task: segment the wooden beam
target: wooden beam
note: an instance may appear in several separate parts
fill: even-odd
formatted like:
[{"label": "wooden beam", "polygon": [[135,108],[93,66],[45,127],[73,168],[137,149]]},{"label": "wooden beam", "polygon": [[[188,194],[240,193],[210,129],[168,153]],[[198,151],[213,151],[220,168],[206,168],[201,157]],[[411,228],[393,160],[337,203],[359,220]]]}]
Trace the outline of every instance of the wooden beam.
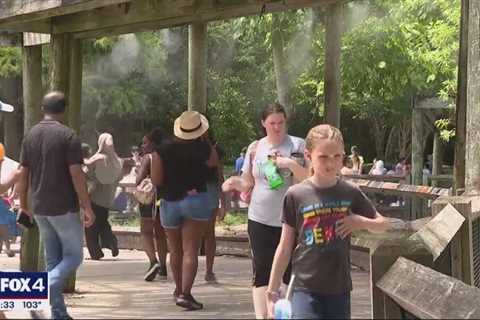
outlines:
[{"label": "wooden beam", "polygon": [[50,63],[50,90],[58,90],[63,92],[68,95],[68,71],[70,66],[68,60],[69,62],[69,36],[66,34],[55,34],[57,35],[52,35],[51,40]]},{"label": "wooden beam", "polygon": [[411,314],[420,319],[476,319],[480,318],[480,308],[478,308],[478,301],[480,301],[480,289],[467,285],[456,279],[440,273],[422,265],[401,257],[400,257],[382,278],[377,282],[377,286],[400,306]]},{"label": "wooden beam", "polygon": [[[176,2],[168,1],[143,1],[139,0],[131,3],[128,11],[122,11],[115,7],[106,7],[90,12],[85,12],[58,17],[53,19],[52,33],[62,33],[66,32],[83,33],[82,37],[100,36],[104,34],[118,34],[148,29],[155,29],[183,24],[189,24],[194,22],[220,20],[244,16],[295,9],[320,6],[337,2],[340,0],[272,0],[267,3],[263,0],[222,1],[214,0],[199,0],[193,5],[187,1]],[[168,20],[168,25],[163,21]]]},{"label": "wooden beam", "polygon": [[10,0],[8,1],[0,1],[0,29],[5,22],[15,21],[16,22],[30,22],[34,20],[46,19],[51,17],[85,11],[87,11],[106,6],[122,4],[131,1],[129,0],[27,0]]}]

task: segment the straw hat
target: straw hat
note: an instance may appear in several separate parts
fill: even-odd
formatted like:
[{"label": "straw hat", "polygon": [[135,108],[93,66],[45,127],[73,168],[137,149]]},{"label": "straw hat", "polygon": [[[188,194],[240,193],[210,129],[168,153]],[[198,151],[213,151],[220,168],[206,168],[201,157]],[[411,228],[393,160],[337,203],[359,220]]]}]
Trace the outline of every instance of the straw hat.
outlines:
[{"label": "straw hat", "polygon": [[205,116],[196,111],[185,111],[175,120],[174,125],[174,135],[179,138],[185,140],[192,140],[197,138],[201,136],[208,130],[209,126],[208,121]]}]

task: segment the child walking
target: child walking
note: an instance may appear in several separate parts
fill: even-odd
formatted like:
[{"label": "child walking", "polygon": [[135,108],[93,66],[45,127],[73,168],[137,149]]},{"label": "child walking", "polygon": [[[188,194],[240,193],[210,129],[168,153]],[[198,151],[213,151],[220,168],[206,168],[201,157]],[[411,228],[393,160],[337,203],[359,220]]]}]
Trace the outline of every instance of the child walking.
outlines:
[{"label": "child walking", "polygon": [[350,319],[350,293],[352,286],[350,271],[350,234],[356,230],[364,229],[374,232],[384,232],[388,227],[387,220],[380,215],[365,195],[355,186],[338,177],[344,155],[344,144],[341,132],[333,126],[322,124],[311,129],[307,135],[305,157],[311,161],[311,178],[289,188],[284,198],[281,239],[276,251],[268,287],[266,292],[269,315],[272,316],[274,303],[279,299],[279,289],[282,278],[291,256],[295,278],[292,299],[292,318],[297,319]]}]

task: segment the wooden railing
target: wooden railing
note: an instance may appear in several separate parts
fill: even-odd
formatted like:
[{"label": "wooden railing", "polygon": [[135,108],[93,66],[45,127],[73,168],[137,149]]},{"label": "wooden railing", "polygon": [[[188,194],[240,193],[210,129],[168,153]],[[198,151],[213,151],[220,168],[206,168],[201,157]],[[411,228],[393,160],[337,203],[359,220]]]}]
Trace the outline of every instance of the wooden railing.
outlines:
[{"label": "wooden railing", "polygon": [[478,306],[480,299],[480,222],[480,196],[475,195],[439,197],[432,204],[432,217],[404,223],[405,237],[386,233],[385,238],[370,249],[370,257],[372,292],[372,318],[480,318],[480,310]]},{"label": "wooden railing", "polygon": [[376,284],[379,289],[385,294],[385,304],[383,318],[388,319],[402,319],[414,317],[421,319],[480,319],[480,310],[479,306],[480,298],[480,289],[466,284],[459,280],[431,269],[408,259],[400,257],[380,280]]}]

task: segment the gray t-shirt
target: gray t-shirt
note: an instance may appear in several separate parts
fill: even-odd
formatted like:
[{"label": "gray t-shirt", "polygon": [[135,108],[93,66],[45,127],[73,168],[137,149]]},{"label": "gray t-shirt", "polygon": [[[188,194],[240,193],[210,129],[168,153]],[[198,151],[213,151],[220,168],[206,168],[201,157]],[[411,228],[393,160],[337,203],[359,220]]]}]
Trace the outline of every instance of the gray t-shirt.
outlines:
[{"label": "gray t-shirt", "polygon": [[21,165],[29,168],[33,213],[37,215],[52,216],[62,215],[71,212],[79,212],[79,204],[77,196],[69,170],[70,165],[79,165],[83,164],[83,159],[81,151],[81,144],[74,131],[58,122],[53,120],[42,120],[29,131],[23,140],[21,158]]},{"label": "gray t-shirt", "polygon": [[283,222],[294,228],[296,232],[296,244],[292,257],[293,272],[295,276],[295,288],[305,289],[309,291],[321,294],[342,294],[351,290],[352,286],[350,271],[350,236],[344,239],[336,235],[336,222],[353,213],[370,218],[375,218],[376,210],[368,198],[363,194],[359,188],[343,180],[339,180],[335,186],[323,189],[316,186],[308,179],[301,183],[291,187],[286,193],[283,206]]},{"label": "gray t-shirt", "polygon": [[[294,153],[303,154],[305,147],[305,141],[297,137],[287,135],[281,145],[274,146],[269,144],[266,137],[265,137],[250,145],[246,154],[242,171],[247,173],[250,169],[252,148],[256,154],[253,158],[253,175],[255,182],[248,211],[248,219],[270,226],[281,227],[282,200],[287,190],[293,183],[293,176],[289,169],[281,169],[280,172],[284,180],[284,185],[278,189],[274,190],[271,189],[266,179],[262,169],[264,164],[268,159],[268,155],[274,155],[277,151],[277,154],[285,157],[291,157]],[[252,146],[256,143],[256,147]]]}]

